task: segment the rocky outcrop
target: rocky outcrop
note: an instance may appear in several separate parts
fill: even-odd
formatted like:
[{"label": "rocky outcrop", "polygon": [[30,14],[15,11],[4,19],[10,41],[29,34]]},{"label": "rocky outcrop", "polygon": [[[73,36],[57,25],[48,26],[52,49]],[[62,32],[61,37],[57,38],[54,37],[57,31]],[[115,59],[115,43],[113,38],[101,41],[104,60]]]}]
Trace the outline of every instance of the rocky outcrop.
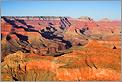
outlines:
[{"label": "rocky outcrop", "polygon": [[[117,30],[114,30],[114,27],[107,27],[107,29],[102,27],[100,29],[101,25],[107,26],[107,23],[113,23],[111,22],[102,22],[98,21],[98,22],[95,21],[89,17],[81,17],[77,20],[69,17],[7,17],[3,16],[1,20],[2,20],[2,36],[2,40],[5,40],[4,38],[6,38],[6,43],[9,47],[4,50],[14,53],[13,52],[20,50],[21,50],[25,53],[35,53],[40,54],[38,53],[43,53],[43,48],[45,48],[47,54],[48,53],[56,53],[56,52],[71,48],[71,47],[76,46],[83,46],[87,44],[89,40],[89,39],[93,39],[97,40],[104,39],[103,35],[101,34],[108,35],[106,34],[111,35],[115,34]],[[115,22],[115,26],[116,25],[120,26],[117,23],[119,22]],[[42,23],[44,24],[46,25],[42,25]],[[33,19],[33,23],[32,21]],[[110,30],[110,34],[109,32]],[[97,25],[98,24],[100,25]],[[81,37],[83,38],[80,38]],[[44,52],[45,54],[45,51]]]}]

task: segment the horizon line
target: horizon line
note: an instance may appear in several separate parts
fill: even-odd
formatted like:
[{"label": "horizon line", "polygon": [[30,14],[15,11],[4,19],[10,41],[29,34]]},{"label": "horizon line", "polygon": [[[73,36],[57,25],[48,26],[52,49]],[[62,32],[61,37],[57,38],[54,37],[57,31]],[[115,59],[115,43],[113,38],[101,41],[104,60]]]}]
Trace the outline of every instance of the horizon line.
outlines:
[{"label": "horizon line", "polygon": [[8,16],[0,16],[3,17],[70,17],[71,18],[78,19],[82,17],[88,17],[96,21],[102,20],[103,19],[114,20],[121,21],[121,17],[120,19],[114,19],[107,17],[105,17],[97,19],[94,18],[89,16],[82,16],[78,17],[66,16],[48,16],[40,15],[41,16],[34,15],[36,16],[32,15],[34,16],[27,15],[29,16],[22,15],[24,16],[17,16],[19,15],[14,16],[10,16],[6,15]]}]

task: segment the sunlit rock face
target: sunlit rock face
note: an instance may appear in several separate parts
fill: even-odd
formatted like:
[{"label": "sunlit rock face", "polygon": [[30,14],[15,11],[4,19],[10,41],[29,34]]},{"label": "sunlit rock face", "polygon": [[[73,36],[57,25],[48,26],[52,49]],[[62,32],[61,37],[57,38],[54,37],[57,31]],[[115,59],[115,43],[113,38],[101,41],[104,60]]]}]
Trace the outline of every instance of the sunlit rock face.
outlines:
[{"label": "sunlit rock face", "polygon": [[[77,19],[75,18],[68,17],[64,17],[44,16],[34,16],[36,17],[29,16],[25,17],[27,16],[18,17],[20,16],[13,17],[11,16],[4,16],[1,18],[2,24],[2,30],[1,35],[3,40],[4,39],[6,41],[6,45],[8,45],[9,51],[12,52],[11,49],[13,46],[13,49],[16,48],[15,52],[19,50],[23,50],[25,52],[30,52],[33,50],[40,52],[41,47],[42,48],[46,48],[48,53],[50,52],[54,52],[55,53],[61,50],[69,49],[70,48],[74,46],[83,46],[87,44],[90,38],[91,39],[104,39],[104,37],[114,35],[119,34],[120,29],[119,31],[120,26],[119,21],[111,21],[106,18],[103,19],[99,21],[94,21],[92,18],[88,17],[81,17]],[[53,45],[53,47],[49,47],[52,45]],[[48,44],[52,43],[51,44],[51,45]]]},{"label": "sunlit rock face", "polygon": [[121,48],[120,43],[121,45],[120,38],[120,29],[121,24],[119,20],[111,20],[106,18],[101,20],[97,21],[89,17],[83,17],[77,18],[53,16],[2,16],[1,19],[1,40],[2,64],[1,68],[2,72],[2,80],[6,80],[25,81],[23,80],[31,81],[58,80],[65,81],[74,80],[72,81],[93,80],[120,80],[120,59],[121,55],[120,54]]}]

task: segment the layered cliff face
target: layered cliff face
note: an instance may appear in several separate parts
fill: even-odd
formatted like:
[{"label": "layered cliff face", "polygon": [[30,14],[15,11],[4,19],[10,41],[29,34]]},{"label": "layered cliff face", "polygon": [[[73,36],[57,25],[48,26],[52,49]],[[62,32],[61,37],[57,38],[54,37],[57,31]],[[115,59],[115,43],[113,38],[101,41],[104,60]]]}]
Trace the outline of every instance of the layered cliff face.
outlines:
[{"label": "layered cliff face", "polygon": [[[34,51],[32,50],[36,50],[38,54],[39,53],[40,53],[41,48],[47,48],[47,55],[49,52],[53,52],[55,53],[59,51],[71,48],[72,46],[85,45],[88,41],[84,38],[82,38],[82,34],[86,36],[87,36],[87,32],[85,35],[85,31],[87,31],[89,30],[84,27],[83,29],[77,29],[77,33],[75,30],[76,30],[74,26],[73,24],[72,26],[72,21],[76,21],[75,20],[68,17],[48,17],[40,17],[42,18],[36,17],[2,17],[2,41],[6,43],[3,44],[3,48],[5,44],[9,47],[6,49],[10,51],[8,52],[15,52],[19,50],[21,50],[26,53],[26,52],[29,53]],[[73,30],[70,30],[70,28],[73,28]],[[15,51],[14,49],[15,47]],[[46,55],[45,53],[44,55]],[[80,41],[81,40],[83,41]],[[4,55],[4,52],[3,53]]]},{"label": "layered cliff face", "polygon": [[120,47],[120,21],[114,21],[106,19],[99,21],[94,21],[92,18],[88,17],[81,17],[77,19],[76,18],[66,17],[56,17],[52,16],[52,17],[49,16],[45,17],[41,16],[35,17],[9,17],[3,16],[1,19],[1,36],[2,49],[1,47],[2,53],[2,80],[120,80]]}]

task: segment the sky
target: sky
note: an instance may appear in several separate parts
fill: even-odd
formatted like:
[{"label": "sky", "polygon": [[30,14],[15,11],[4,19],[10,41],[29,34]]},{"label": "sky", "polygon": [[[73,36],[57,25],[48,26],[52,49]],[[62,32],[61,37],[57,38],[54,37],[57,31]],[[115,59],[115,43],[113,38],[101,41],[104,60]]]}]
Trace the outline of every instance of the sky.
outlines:
[{"label": "sky", "polygon": [[96,20],[98,20],[104,18],[115,19],[119,19],[120,21],[121,17],[121,1],[119,0],[103,0],[95,1],[97,0],[89,1],[91,0],[85,1],[86,0],[80,1],[62,1],[64,0],[56,1],[44,1],[34,0],[36,1],[32,0],[2,0],[1,7],[1,16],[68,16],[76,18],[78,18],[82,16],[87,16],[92,18]]}]

